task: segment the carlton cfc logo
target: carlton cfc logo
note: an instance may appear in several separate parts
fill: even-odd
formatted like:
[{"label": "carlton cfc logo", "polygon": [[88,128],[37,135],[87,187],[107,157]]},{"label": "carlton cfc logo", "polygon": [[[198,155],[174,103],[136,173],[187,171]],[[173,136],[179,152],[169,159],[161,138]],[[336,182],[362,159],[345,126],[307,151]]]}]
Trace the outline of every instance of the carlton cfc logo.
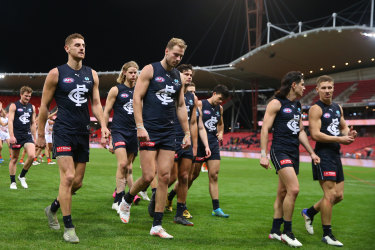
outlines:
[{"label": "carlton cfc logo", "polygon": [[74,79],[69,77],[65,78],[63,80],[64,83],[73,83],[74,81]]},{"label": "carlton cfc logo", "polygon": [[212,113],[208,110],[204,110],[203,113],[209,115]]},{"label": "carlton cfc logo", "polygon": [[325,113],[323,116],[326,118],[330,118],[331,115],[329,113]]},{"label": "carlton cfc logo", "polygon": [[159,76],[155,78],[156,83],[157,82],[161,82],[159,83],[165,82],[165,79],[162,77]]},{"label": "carlton cfc logo", "polygon": [[120,95],[122,96],[120,97],[127,98],[129,95],[125,93],[124,93]]},{"label": "carlton cfc logo", "polygon": [[293,111],[289,108],[284,108],[283,111],[285,113],[290,113]]}]

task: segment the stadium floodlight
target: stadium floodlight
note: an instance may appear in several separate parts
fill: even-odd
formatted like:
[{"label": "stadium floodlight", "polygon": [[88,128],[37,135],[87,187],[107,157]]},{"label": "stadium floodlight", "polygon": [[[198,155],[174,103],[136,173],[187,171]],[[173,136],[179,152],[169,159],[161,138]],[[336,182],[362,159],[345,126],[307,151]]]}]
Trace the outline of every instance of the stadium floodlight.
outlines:
[{"label": "stadium floodlight", "polygon": [[334,65],[332,65],[333,70],[336,66]]},{"label": "stadium floodlight", "polygon": [[374,62],[375,60],[375,58],[371,58],[371,61]]},{"label": "stadium floodlight", "polygon": [[359,60],[358,59],[358,63],[361,63],[363,61]]},{"label": "stadium floodlight", "polygon": [[5,74],[1,73],[0,74],[0,79],[4,79],[5,78]]},{"label": "stadium floodlight", "polygon": [[350,63],[346,62],[345,65],[348,66],[349,64]]}]

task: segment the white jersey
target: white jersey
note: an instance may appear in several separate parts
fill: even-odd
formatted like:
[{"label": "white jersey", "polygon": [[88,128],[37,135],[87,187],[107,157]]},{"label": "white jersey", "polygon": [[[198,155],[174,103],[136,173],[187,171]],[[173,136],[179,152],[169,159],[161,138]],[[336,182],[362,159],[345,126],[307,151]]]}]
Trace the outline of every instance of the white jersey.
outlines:
[{"label": "white jersey", "polygon": [[5,124],[7,125],[3,126],[0,125],[0,130],[3,132],[8,133],[8,118],[6,117],[0,117],[2,123],[7,123]]},{"label": "white jersey", "polygon": [[0,125],[0,140],[2,140],[2,141],[10,139],[8,128],[8,119],[7,117],[0,117],[2,123],[6,123],[7,125],[3,126]]},{"label": "white jersey", "polygon": [[45,135],[52,135],[53,125],[54,124],[50,125],[49,122],[50,120],[48,119],[45,126]]},{"label": "white jersey", "polygon": [[45,127],[45,137],[46,143],[52,143],[52,139],[53,123],[51,126],[49,123],[50,120],[47,120]]}]

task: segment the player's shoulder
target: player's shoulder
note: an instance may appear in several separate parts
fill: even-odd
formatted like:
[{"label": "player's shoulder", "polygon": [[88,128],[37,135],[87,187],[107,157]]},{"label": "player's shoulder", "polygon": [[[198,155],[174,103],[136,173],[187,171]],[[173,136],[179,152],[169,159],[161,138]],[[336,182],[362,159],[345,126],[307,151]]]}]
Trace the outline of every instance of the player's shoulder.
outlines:
[{"label": "player's shoulder", "polygon": [[267,108],[265,109],[272,111],[276,111],[280,110],[280,109],[282,105],[282,104],[279,99],[275,98],[273,99],[267,104]]}]

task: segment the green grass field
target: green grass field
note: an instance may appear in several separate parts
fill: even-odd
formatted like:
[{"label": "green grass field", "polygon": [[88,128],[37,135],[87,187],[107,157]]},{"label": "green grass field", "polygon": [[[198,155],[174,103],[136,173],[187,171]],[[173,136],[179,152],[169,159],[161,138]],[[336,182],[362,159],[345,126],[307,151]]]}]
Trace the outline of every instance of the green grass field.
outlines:
[{"label": "green grass field", "polygon": [[[173,223],[174,212],[164,214],[163,227],[175,237],[172,241],[149,236],[152,219],[147,212],[147,202],[141,201],[139,205],[132,207],[130,223],[126,225],[122,223],[115,211],[111,210],[112,194],[115,184],[115,173],[116,165],[115,156],[102,149],[92,149],[90,162],[87,167],[84,185],[73,198],[72,216],[80,241],[79,245],[70,245],[62,240],[63,226],[61,211],[58,217],[62,228],[59,232],[49,229],[43,209],[51,203],[58,193],[59,174],[57,165],[49,165],[45,163],[32,167],[27,175],[28,189],[23,189],[17,179],[18,190],[9,190],[8,154],[6,146],[3,151],[4,163],[0,164],[0,249],[104,249],[136,248],[143,249],[231,249],[235,248],[254,249],[287,249],[287,246],[267,238],[272,223],[273,207],[277,185],[277,177],[274,170],[265,170],[259,166],[258,160],[252,159],[223,158],[219,176],[220,204],[224,211],[230,214],[230,219],[211,217],[212,204],[208,191],[208,182],[207,173],[202,173],[189,191],[188,200],[188,207],[193,216],[194,227],[184,227]],[[345,249],[374,249],[375,219],[375,169],[356,167],[344,167],[346,176],[344,201],[334,207],[333,226],[334,235],[344,243]],[[303,220],[300,214],[301,209],[310,206],[323,195],[318,183],[312,181],[312,173],[310,164],[302,163],[300,167],[300,193],[296,203],[293,221],[293,232],[306,249],[334,248],[321,243],[322,230],[319,216],[314,220],[315,236],[308,235],[304,228]],[[134,163],[134,179],[140,176],[139,159]],[[17,176],[22,168],[18,165]]]}]

